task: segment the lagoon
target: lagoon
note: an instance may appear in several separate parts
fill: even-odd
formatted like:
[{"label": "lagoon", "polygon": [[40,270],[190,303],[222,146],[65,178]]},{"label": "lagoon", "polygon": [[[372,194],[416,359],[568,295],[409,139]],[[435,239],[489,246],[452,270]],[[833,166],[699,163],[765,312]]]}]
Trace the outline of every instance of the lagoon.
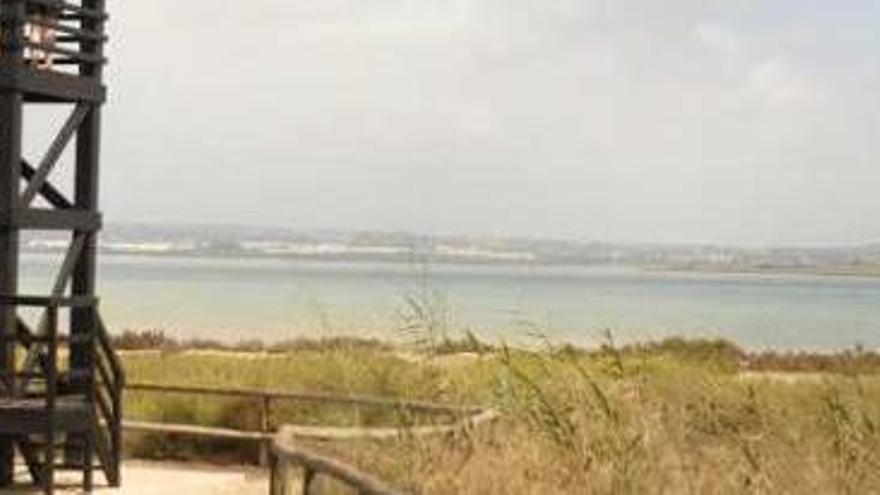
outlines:
[{"label": "lagoon", "polygon": [[[99,277],[102,312],[111,329],[162,329],[173,336],[241,340],[280,340],[306,336],[356,335],[386,339],[405,339],[411,336],[403,331],[407,296],[430,302],[452,333],[467,328],[486,340],[526,344],[545,339],[591,346],[601,343],[606,328],[620,341],[644,341],[673,335],[727,338],[749,348],[832,350],[860,345],[880,349],[880,278],[800,275],[728,274],[685,272],[657,272],[626,268],[523,265],[498,266],[306,261],[294,260],[124,256],[102,256]],[[25,291],[45,293],[61,255],[23,254],[22,284]]]}]

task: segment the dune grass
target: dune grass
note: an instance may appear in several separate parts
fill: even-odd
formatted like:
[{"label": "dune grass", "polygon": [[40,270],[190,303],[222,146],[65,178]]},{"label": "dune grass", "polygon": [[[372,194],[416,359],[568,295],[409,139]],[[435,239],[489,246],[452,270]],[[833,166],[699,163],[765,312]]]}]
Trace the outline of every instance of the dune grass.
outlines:
[{"label": "dune grass", "polygon": [[[489,404],[504,413],[502,421],[488,427],[442,438],[425,439],[403,438],[399,442],[316,445],[416,493],[573,493],[880,493],[880,368],[874,354],[857,351],[830,356],[804,355],[751,355],[727,343],[672,340],[661,343],[617,348],[611,344],[591,352],[567,346],[528,351],[488,346],[449,345],[456,353],[420,353],[354,342],[304,346],[272,352],[190,351],[133,351],[123,354],[130,381],[356,393],[444,402]],[[125,403],[130,418],[256,429],[255,405],[239,401],[129,393]],[[144,456],[185,457],[219,455],[251,460],[255,454],[236,445],[140,435],[129,438],[129,454]],[[273,411],[273,421],[318,424],[394,424],[402,419],[387,411],[347,410],[290,404]],[[820,373],[791,374],[789,369]]]}]

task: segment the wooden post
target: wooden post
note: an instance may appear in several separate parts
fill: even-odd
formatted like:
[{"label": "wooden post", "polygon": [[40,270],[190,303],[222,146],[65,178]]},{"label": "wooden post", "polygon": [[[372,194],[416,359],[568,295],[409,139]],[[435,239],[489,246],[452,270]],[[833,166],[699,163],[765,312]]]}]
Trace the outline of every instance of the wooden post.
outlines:
[{"label": "wooden post", "polygon": [[320,487],[319,478],[317,472],[308,467],[306,467],[304,471],[303,486],[303,495],[320,495]]},{"label": "wooden post", "polygon": [[[93,212],[98,212],[99,184],[99,170],[101,119],[100,103],[94,103],[79,128],[76,143],[76,155],[74,204],[77,209]],[[76,232],[85,236],[85,245],[74,273],[72,287],[72,296],[94,296],[96,291],[97,231]],[[71,332],[94,332],[97,325],[94,307],[74,310],[71,320]],[[71,367],[91,369],[92,363],[88,352],[82,349],[71,349]],[[81,76],[100,80],[102,73],[102,64],[94,64],[81,68]],[[101,56],[103,44],[96,42],[88,43],[82,42],[82,52]],[[83,0],[82,7],[104,13],[104,0]],[[83,22],[85,28],[97,33],[103,33],[103,23],[96,20]]]},{"label": "wooden post", "polygon": [[58,306],[50,305],[47,309],[47,348],[48,358],[46,378],[46,411],[47,415],[46,432],[46,441],[43,471],[44,494],[51,495],[54,490],[55,452],[56,444],[55,417],[58,381],[58,368],[57,364],[58,350]]},{"label": "wooden post", "polygon": [[[263,433],[270,433],[271,423],[270,425],[271,397],[267,394],[262,396],[260,412],[260,431]],[[261,443],[259,463],[262,466],[267,466],[271,461],[271,441]]]},{"label": "wooden post", "polygon": [[271,433],[271,402],[272,398],[269,394],[265,394],[262,399],[261,431],[264,433]]},{"label": "wooden post", "polygon": [[122,482],[121,476],[122,442],[123,442],[122,431],[123,403],[122,405],[123,386],[121,382],[117,382],[114,386],[113,391],[112,405],[115,417],[113,419],[114,423],[111,427],[112,453],[114,465],[113,467],[114,477],[110,481],[112,487],[120,487]]},{"label": "wooden post", "polygon": [[270,451],[269,460],[269,469],[270,473],[269,482],[269,495],[283,495],[283,483],[281,469],[281,464],[277,455]]},{"label": "wooden post", "polygon": [[[4,90],[0,95],[0,217],[11,219],[14,211],[18,207],[20,184],[23,93],[16,90]],[[1,24],[3,53],[2,64],[15,67],[23,63],[22,43],[24,10],[24,3],[4,1],[2,6],[4,10],[4,17]],[[8,219],[0,228],[0,293],[10,295],[18,294],[19,231]],[[16,309],[12,306],[1,306],[0,311],[0,373],[14,373],[16,364],[14,336],[17,330]],[[13,482],[14,470],[14,443],[11,437],[0,437],[0,488],[9,486]],[[0,394],[12,394],[15,387],[12,380],[5,384],[0,384]]]},{"label": "wooden post", "polygon": [[[99,167],[101,124],[101,103],[90,103],[91,107],[79,127],[76,140],[74,191],[74,205],[76,209],[97,213],[99,193]],[[84,246],[74,270],[71,287],[72,296],[92,296],[96,295],[97,259],[97,230],[74,232],[85,237]],[[94,402],[94,366],[93,343],[83,346],[70,347],[70,369],[89,371],[89,377],[83,385],[89,401]],[[76,308],[71,312],[70,327],[71,336],[88,333],[93,336],[98,332],[97,307]],[[101,80],[102,64],[80,66],[80,76]],[[80,43],[81,51],[86,54],[102,56],[103,44],[99,42],[84,42]],[[103,34],[103,23],[99,20],[83,20],[83,28],[99,34]],[[104,13],[104,0],[82,0],[82,7]],[[88,448],[81,452],[83,462],[91,464],[93,452]],[[117,483],[118,466],[113,465],[113,482]],[[68,453],[68,458],[75,458],[77,453],[72,450]],[[110,436],[113,441],[115,435],[111,430]],[[113,445],[114,457],[118,448]],[[117,425],[107,425],[112,429]],[[93,342],[91,338],[85,342]]]}]

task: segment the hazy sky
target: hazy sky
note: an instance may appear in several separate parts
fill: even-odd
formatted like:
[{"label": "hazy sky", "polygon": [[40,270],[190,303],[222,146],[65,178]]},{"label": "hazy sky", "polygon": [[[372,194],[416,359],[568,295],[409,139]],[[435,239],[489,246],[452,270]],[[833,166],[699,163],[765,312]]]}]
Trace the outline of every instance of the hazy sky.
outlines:
[{"label": "hazy sky", "polygon": [[880,2],[873,0],[626,0],[250,0],[246,1],[108,0],[112,14],[109,83],[113,95],[106,111],[103,200],[108,219],[284,225],[293,228],[333,228],[672,242],[709,241],[754,244],[832,244],[880,242]]}]

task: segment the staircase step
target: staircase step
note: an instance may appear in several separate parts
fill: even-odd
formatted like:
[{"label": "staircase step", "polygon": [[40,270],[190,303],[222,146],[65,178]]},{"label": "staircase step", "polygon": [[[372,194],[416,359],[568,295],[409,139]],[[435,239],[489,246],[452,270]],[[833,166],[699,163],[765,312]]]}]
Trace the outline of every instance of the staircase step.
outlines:
[{"label": "staircase step", "polygon": [[78,369],[76,370],[72,370],[59,374],[60,381],[72,382],[75,381],[83,381],[90,380],[93,375],[91,371],[82,369]]},{"label": "staircase step", "polygon": [[[34,448],[42,450],[46,449],[49,445],[44,441],[35,441],[27,440],[22,442],[22,443]],[[55,442],[53,446],[57,449],[65,448],[68,445],[63,441],[58,441],[60,442]]]},{"label": "staircase step", "polygon": [[69,344],[74,345],[86,345],[90,344],[94,341],[94,337],[88,333],[76,333],[66,337],[65,339]]},{"label": "staircase step", "polygon": [[[61,463],[59,464],[55,464],[55,469],[60,470],[83,470],[87,468],[83,464],[71,463]],[[100,463],[96,463],[92,465],[92,469],[97,471],[102,469],[102,465]]]}]

